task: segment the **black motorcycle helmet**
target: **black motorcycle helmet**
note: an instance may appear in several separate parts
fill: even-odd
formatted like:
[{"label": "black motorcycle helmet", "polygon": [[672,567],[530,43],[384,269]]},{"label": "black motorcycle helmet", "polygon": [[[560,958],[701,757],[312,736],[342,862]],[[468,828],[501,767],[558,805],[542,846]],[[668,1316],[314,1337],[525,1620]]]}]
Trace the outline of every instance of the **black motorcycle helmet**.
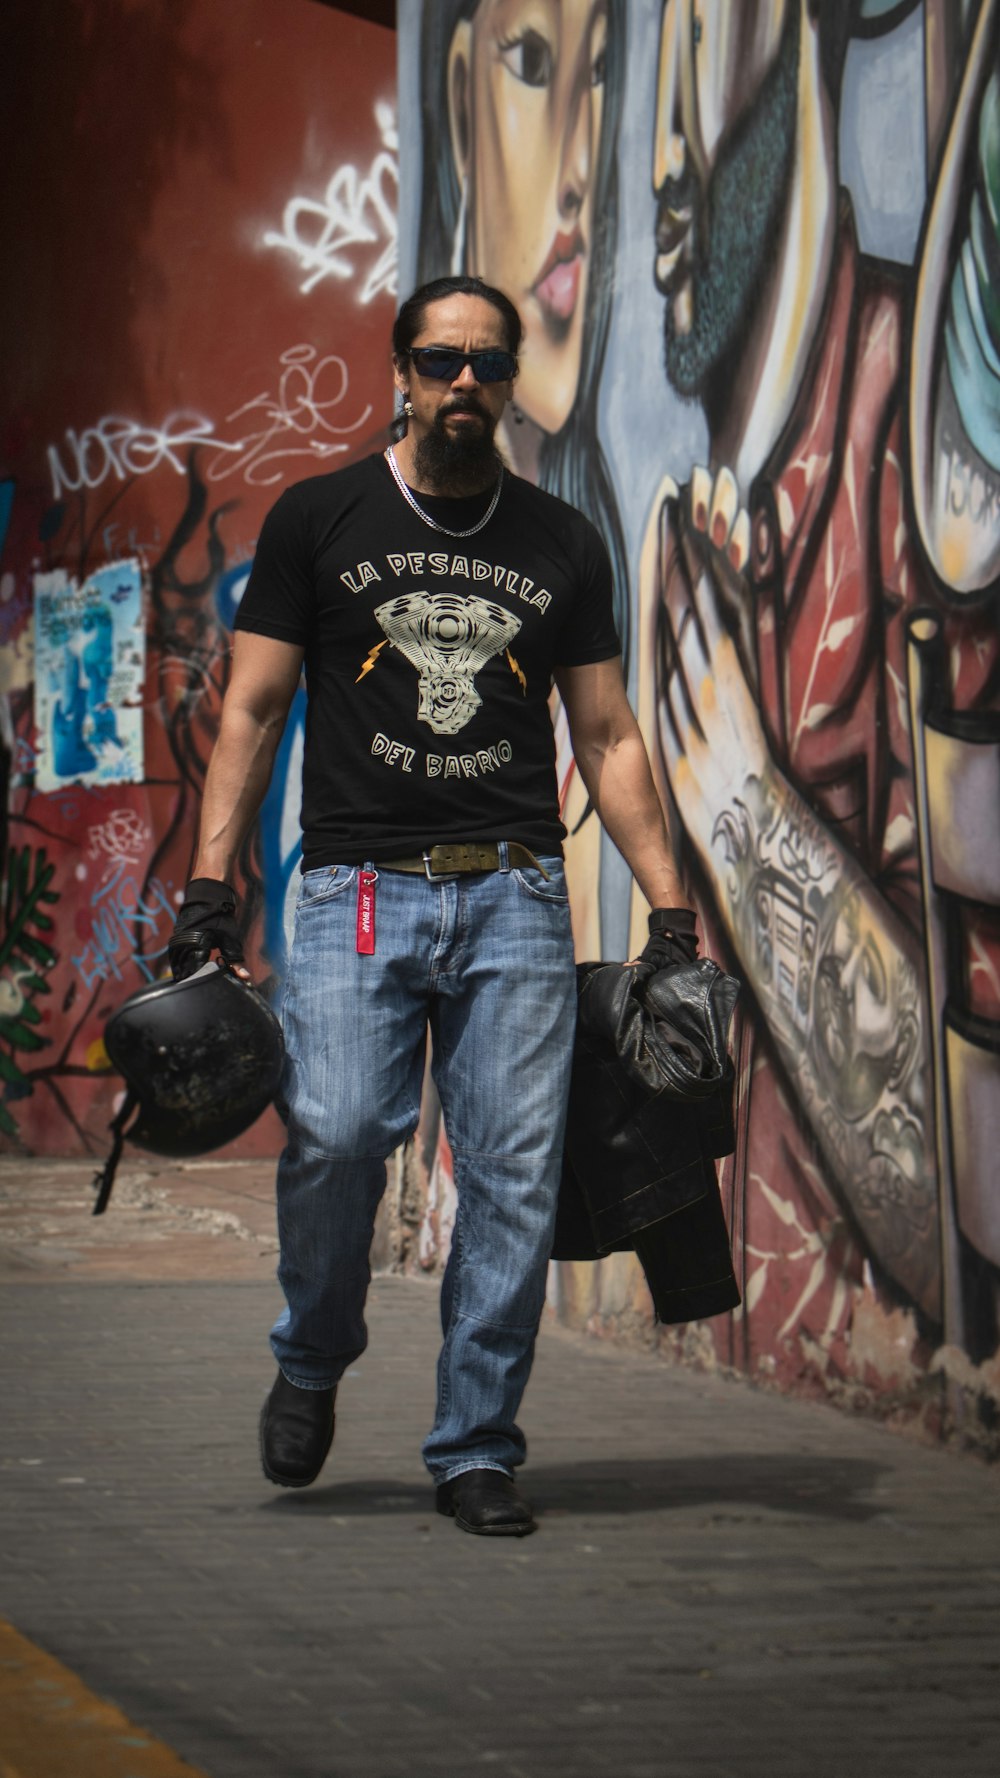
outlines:
[{"label": "black motorcycle helmet", "polygon": [[115,1142],[107,1165],[95,1181],[98,1192],[94,1215],[106,1209],[124,1139],[159,1154],[177,1158],[195,1157],[231,1141],[251,1125],[273,1099],[280,1081],[284,1052],[279,1022],[260,994],[224,965],[212,960],[184,980],[151,983],[132,994],[108,1019],[103,1037],[109,1058],[127,1082],[126,1099],[111,1126]]}]

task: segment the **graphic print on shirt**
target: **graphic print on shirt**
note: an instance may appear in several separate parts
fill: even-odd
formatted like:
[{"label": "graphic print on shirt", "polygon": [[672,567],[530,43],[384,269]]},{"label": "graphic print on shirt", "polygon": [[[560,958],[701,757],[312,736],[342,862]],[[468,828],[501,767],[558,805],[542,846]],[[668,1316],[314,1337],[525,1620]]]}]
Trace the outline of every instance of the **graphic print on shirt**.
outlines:
[{"label": "graphic print on shirt", "polygon": [[[417,591],[398,596],[377,607],[374,614],[390,645],[398,649],[418,672],[418,719],[427,722],[437,735],[454,735],[464,728],[483,703],[474,683],[476,673],[495,655],[505,652],[522,627],[521,621],[499,604],[475,596],[465,597],[453,593]],[[375,666],[378,649],[372,650],[359,678]],[[525,688],[524,676],[508,653],[511,668]]]}]

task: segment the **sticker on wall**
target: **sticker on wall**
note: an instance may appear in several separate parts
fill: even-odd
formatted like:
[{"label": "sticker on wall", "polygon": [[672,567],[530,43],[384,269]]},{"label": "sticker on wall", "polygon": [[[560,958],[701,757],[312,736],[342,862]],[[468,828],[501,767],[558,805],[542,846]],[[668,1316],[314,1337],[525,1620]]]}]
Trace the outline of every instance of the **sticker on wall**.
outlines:
[{"label": "sticker on wall", "polygon": [[125,560],[97,570],[79,586],[63,569],[34,575],[35,650],[35,716],[38,754],[35,785],[42,792],[56,791],[70,783],[93,785],[142,781],[144,776],[142,699],[145,659],[141,566],[137,560]]}]

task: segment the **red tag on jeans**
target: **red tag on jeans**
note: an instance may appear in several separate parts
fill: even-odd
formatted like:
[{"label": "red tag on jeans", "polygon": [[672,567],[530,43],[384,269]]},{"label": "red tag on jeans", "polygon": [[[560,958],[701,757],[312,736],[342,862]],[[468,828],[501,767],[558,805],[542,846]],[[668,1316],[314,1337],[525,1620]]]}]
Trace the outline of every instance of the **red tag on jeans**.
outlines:
[{"label": "red tag on jeans", "polygon": [[375,888],[378,872],[361,870],[359,877],[357,916],[356,950],[359,954],[372,955],[375,950]]}]

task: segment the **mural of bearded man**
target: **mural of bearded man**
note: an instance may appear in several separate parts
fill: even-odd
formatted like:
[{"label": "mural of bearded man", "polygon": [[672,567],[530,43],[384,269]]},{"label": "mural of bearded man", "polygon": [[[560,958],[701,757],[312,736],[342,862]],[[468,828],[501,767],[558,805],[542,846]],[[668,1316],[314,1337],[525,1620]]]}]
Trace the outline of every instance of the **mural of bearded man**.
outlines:
[{"label": "mural of bearded man", "polygon": [[[667,479],[655,501],[642,557],[640,650],[645,722],[657,736],[663,789],[677,819],[713,949],[742,973],[754,997],[745,1029],[743,1131],[730,1183],[746,1290],[742,1363],[769,1352],[784,1377],[844,1365],[852,1301],[873,1277],[883,1305],[913,1307],[920,1326],[982,1358],[995,1349],[1000,1226],[990,1179],[953,1166],[956,1083],[1000,1141],[1000,890],[977,826],[951,839],[947,866],[938,857],[944,767],[926,769],[929,730],[947,737],[952,791],[973,768],[988,796],[1000,784],[995,582],[980,572],[972,600],[947,581],[913,526],[905,421],[908,378],[949,398],[952,433],[963,434],[962,392],[975,380],[947,374],[948,302],[941,300],[907,360],[905,275],[859,253],[850,201],[838,186],[838,106],[850,32],[878,29],[877,6],[818,0],[665,0],[662,17],[654,154],[656,284],[664,297],[664,369],[673,390],[703,406],[709,454],[682,489]],[[957,242],[970,188],[988,191],[997,8],[987,0],[960,54],[984,69],[966,92],[985,124],[950,177],[951,206],[924,239],[923,265],[940,263],[942,236]],[[984,197],[975,211],[979,263],[997,254],[996,211]],[[982,398],[976,412],[979,457],[1000,461],[1000,435]],[[995,311],[979,304],[985,361],[995,361]]]}]

